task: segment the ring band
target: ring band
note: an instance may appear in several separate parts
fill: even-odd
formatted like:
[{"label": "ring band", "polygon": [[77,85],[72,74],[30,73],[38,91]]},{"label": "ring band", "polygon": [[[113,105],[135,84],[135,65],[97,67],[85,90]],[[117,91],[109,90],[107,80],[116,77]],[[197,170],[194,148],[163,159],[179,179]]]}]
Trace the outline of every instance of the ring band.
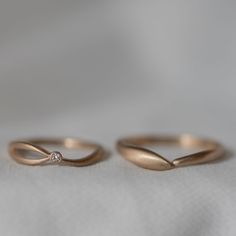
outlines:
[{"label": "ring band", "polygon": [[[93,164],[97,162],[103,158],[106,151],[99,145],[92,143],[80,140],[81,139],[68,138],[63,139],[32,139],[24,141],[15,141],[10,143],[9,148],[9,152],[12,158],[21,164],[32,165],[52,164],[55,163],[62,165],[85,166]],[[41,146],[48,145],[62,147],[68,149],[79,149],[92,150],[92,153],[82,158],[78,159],[70,159],[64,158],[60,152],[56,151],[51,152]],[[42,157],[35,159],[28,159],[25,154],[33,152]]]},{"label": "ring band", "polygon": [[[212,140],[197,138],[193,136],[189,135],[181,135],[179,136],[145,136],[133,137],[121,139],[117,142],[117,148],[119,152],[124,158],[140,167],[153,170],[167,170],[179,167],[197,164],[200,164],[212,161],[221,157],[224,155],[224,149],[222,145]],[[150,150],[143,146],[150,145],[160,145],[173,145],[178,146],[182,148],[198,148],[202,149],[202,151],[189,155],[178,158],[173,161],[170,161],[165,158],[157,153]]]}]

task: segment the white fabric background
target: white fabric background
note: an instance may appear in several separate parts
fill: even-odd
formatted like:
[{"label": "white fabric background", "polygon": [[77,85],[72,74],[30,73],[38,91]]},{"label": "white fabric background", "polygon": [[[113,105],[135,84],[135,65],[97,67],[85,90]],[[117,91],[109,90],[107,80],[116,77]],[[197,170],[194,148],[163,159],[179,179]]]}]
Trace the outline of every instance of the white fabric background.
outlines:
[{"label": "white fabric background", "polygon": [[[141,235],[180,236],[184,235],[199,236],[236,236],[236,188],[235,155],[221,162],[163,172],[148,171],[137,167],[121,158],[114,149],[114,144],[117,138],[128,134],[165,133],[169,134],[188,133],[214,138],[222,142],[234,153],[235,148],[236,118],[235,102],[236,70],[235,62],[236,58],[236,5],[234,1],[212,0],[169,1],[129,0],[121,1],[3,0],[0,4],[0,151],[1,155],[0,172],[0,235],[8,236],[21,235],[25,236],[38,235],[124,236]],[[44,167],[32,167],[19,165],[9,158],[6,147],[9,140],[34,136],[74,136],[99,142],[111,151],[110,158],[96,165],[83,168],[76,168],[52,166]]]}]

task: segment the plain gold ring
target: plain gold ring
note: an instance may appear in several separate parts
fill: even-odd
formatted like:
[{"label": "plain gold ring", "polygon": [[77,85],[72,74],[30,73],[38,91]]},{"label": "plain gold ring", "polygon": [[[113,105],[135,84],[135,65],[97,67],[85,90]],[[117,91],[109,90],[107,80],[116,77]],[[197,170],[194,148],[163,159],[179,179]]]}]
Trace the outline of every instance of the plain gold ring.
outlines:
[{"label": "plain gold ring", "polygon": [[[9,153],[13,159],[19,163],[29,165],[57,164],[63,165],[84,166],[90,165],[95,163],[101,160],[105,156],[105,151],[103,147],[97,144],[81,140],[81,139],[69,138],[57,139],[47,138],[45,139],[42,138],[38,139],[34,139],[14,141],[9,144]],[[43,147],[48,145],[62,147],[66,149],[74,149],[91,150],[91,154],[79,159],[69,159],[64,157],[61,152],[55,151],[49,151]],[[37,159],[28,158],[28,156],[34,152],[37,154]]]},{"label": "plain gold ring", "polygon": [[[131,137],[120,139],[117,143],[117,148],[119,152],[124,158],[140,167],[153,170],[167,170],[179,167],[197,164],[201,164],[215,160],[223,156],[225,151],[222,145],[215,141],[207,139],[198,138],[191,135],[182,135],[178,136],[141,136]],[[146,147],[144,147],[150,145],[173,145],[178,146],[182,148],[198,148],[202,151],[185,156],[176,159],[172,161],[170,161],[164,157],[157,153],[150,150]]]}]

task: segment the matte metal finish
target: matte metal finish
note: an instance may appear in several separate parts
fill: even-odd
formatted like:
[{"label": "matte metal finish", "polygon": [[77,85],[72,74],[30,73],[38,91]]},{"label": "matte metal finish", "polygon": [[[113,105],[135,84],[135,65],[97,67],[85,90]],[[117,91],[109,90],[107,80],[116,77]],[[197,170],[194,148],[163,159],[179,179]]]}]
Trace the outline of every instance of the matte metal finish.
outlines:
[{"label": "matte metal finish", "polygon": [[[105,150],[99,145],[92,143],[80,140],[81,139],[68,138],[63,139],[32,139],[24,141],[15,141],[10,143],[9,148],[9,152],[12,158],[21,164],[32,165],[54,164],[56,163],[62,165],[84,166],[93,164],[97,162],[103,158],[105,154]],[[78,159],[70,159],[64,158],[60,152],[51,152],[42,147],[45,145],[47,146],[50,145],[63,147],[67,149],[80,149],[91,150],[92,152],[91,154],[82,158]],[[25,157],[32,152],[34,152],[38,155],[39,153],[41,157],[34,159],[30,159]],[[61,154],[61,158],[57,161],[52,161],[51,157],[53,153]]]},{"label": "matte metal finish", "polygon": [[[120,139],[117,143],[117,148],[120,153],[124,158],[140,167],[153,170],[167,170],[172,169],[178,167],[204,163],[209,162],[222,157],[224,153],[224,149],[222,145],[214,141],[206,139],[197,138],[193,136],[189,135],[182,135],[178,136],[145,136],[131,137]],[[157,153],[150,150],[144,147],[148,145],[173,145],[178,146],[184,148],[198,148],[202,149],[202,151],[178,158],[173,161],[172,162]]]}]

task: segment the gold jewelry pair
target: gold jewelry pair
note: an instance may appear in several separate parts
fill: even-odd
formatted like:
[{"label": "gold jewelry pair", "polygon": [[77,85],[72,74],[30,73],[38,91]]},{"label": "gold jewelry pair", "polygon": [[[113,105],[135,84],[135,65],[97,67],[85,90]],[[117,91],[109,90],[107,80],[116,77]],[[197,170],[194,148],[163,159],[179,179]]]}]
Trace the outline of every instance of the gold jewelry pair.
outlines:
[{"label": "gold jewelry pair", "polygon": [[[117,149],[124,158],[140,167],[153,170],[167,170],[179,167],[209,162],[217,159],[223,156],[225,151],[222,145],[212,140],[197,138],[190,135],[181,135],[179,136],[143,136],[129,137],[121,139],[117,142]],[[66,138],[64,139],[32,139],[24,141],[15,141],[10,143],[9,148],[9,152],[12,158],[21,164],[32,165],[58,164],[62,165],[85,166],[93,164],[101,160],[105,157],[106,153],[105,149],[101,146],[97,144],[73,138]],[[146,147],[151,145],[171,145],[178,146],[182,148],[198,148],[202,150],[199,152],[178,158],[173,161],[170,161]],[[62,147],[68,149],[80,149],[91,150],[92,153],[80,159],[67,159],[58,151],[51,152],[44,148],[48,145]],[[40,157],[34,159],[27,157],[32,155],[32,151]]]}]

